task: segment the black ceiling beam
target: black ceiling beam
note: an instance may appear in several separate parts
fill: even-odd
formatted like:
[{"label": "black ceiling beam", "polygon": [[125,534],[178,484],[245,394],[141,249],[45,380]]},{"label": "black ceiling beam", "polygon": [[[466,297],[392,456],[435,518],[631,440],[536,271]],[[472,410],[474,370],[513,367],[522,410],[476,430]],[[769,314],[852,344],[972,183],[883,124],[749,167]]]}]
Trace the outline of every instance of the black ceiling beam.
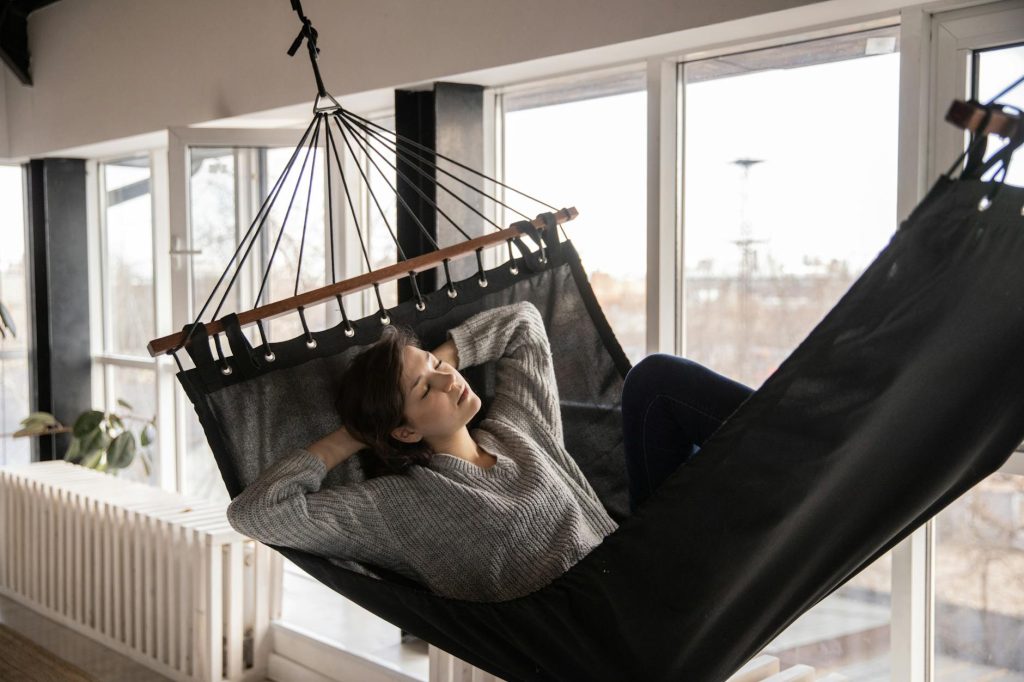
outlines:
[{"label": "black ceiling beam", "polygon": [[58,0],[0,0],[0,57],[24,85],[32,85],[30,72],[30,57],[27,28],[27,18],[32,12]]}]

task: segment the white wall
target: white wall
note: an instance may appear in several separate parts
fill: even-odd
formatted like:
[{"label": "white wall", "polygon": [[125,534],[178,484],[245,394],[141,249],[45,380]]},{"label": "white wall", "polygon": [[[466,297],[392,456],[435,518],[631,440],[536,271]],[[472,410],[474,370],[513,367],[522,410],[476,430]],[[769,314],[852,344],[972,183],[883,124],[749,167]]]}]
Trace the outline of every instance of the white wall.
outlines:
[{"label": "white wall", "polygon": [[[7,146],[0,128],[0,158],[22,158],[98,142],[311,101],[316,93],[305,47],[294,59],[285,54],[301,25],[287,0],[63,0],[30,15],[29,29],[34,85],[26,88],[5,68],[7,118]],[[816,4],[815,0],[364,0],[304,0],[302,7],[320,33],[321,67],[328,89],[336,96],[437,80],[457,74],[665,34],[792,7]]]},{"label": "white wall", "polygon": [[[6,77],[0,77],[0,160],[8,156],[9,143],[8,134],[6,97]],[[0,69],[7,71],[6,66],[0,66]]]}]

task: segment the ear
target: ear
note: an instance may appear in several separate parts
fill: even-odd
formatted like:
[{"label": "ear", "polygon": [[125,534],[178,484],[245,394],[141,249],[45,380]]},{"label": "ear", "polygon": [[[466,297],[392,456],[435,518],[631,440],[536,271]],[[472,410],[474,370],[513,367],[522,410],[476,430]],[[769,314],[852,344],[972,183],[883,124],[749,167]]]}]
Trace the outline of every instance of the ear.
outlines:
[{"label": "ear", "polygon": [[395,428],[391,433],[392,437],[402,442],[409,443],[415,443],[421,441],[423,437],[419,432],[411,428],[407,425],[404,424]]}]

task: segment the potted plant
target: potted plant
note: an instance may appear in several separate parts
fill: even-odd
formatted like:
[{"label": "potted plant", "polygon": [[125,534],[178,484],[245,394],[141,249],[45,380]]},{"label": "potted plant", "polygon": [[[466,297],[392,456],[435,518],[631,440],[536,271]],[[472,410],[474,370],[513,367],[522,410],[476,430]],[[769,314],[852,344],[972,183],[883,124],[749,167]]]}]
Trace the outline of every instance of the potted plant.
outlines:
[{"label": "potted plant", "polygon": [[[14,433],[14,437],[51,435],[71,432],[71,440],[63,460],[100,471],[115,473],[131,465],[138,455],[148,477],[153,463],[150,450],[155,438],[155,417],[147,418],[112,411],[88,410],[78,416],[72,427],[63,426],[52,414],[45,412],[34,412],[20,422],[22,428]],[[118,398],[117,405],[129,411],[134,408],[127,402]],[[136,422],[137,426],[129,427],[127,422]]]}]

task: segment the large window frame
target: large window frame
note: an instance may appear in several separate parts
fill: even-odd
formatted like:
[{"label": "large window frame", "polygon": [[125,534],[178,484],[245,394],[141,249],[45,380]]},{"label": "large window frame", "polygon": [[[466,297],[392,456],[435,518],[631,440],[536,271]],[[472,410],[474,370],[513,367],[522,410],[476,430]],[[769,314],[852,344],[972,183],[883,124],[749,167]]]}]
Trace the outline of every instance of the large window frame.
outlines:
[{"label": "large window frame", "polygon": [[[1024,12],[1024,2],[941,2],[924,5],[880,0],[865,7],[844,3],[822,3],[662,37],[646,45],[545,60],[528,68],[510,69],[487,83],[496,97],[503,88],[527,87],[549,79],[570,79],[599,70],[621,68],[641,61],[647,77],[647,352],[681,352],[682,207],[682,122],[686,104],[679,66],[681,62],[890,25],[899,23],[901,46],[897,219],[904,219],[959,150],[963,135],[942,120],[951,99],[964,96],[964,52],[1022,39],[1006,12]],[[294,131],[242,129],[222,130],[189,128],[169,130],[163,143],[141,149],[152,158],[156,319],[158,333],[167,333],[189,322],[187,308],[192,292],[178,290],[190,280],[177,273],[168,254],[175,236],[187,247],[185,149],[194,143],[212,146],[272,146],[271,139],[293,146],[299,135]],[[929,522],[893,549],[892,582],[892,678],[912,682],[930,682],[933,674],[933,524]],[[181,483],[177,463],[183,461],[180,412],[192,408],[174,387],[176,366],[168,356],[152,360],[112,356],[93,346],[98,373],[108,366],[157,367],[160,450],[175,453],[172,466],[161,466],[161,486],[176,490]],[[99,263],[98,206],[90,208],[91,263]],[[1000,472],[1024,474],[1024,452],[1014,453]],[[103,158],[90,161],[90,201],[98,201],[97,166]],[[494,176],[501,149],[494,147],[484,171]],[[351,238],[342,216],[334,216],[343,243]],[[93,330],[102,329],[97,298],[93,298]],[[91,291],[100,296],[97,268],[91,268]],[[484,131],[498,138],[494,117],[487,117]],[[340,258],[339,277],[348,270]]]}]

